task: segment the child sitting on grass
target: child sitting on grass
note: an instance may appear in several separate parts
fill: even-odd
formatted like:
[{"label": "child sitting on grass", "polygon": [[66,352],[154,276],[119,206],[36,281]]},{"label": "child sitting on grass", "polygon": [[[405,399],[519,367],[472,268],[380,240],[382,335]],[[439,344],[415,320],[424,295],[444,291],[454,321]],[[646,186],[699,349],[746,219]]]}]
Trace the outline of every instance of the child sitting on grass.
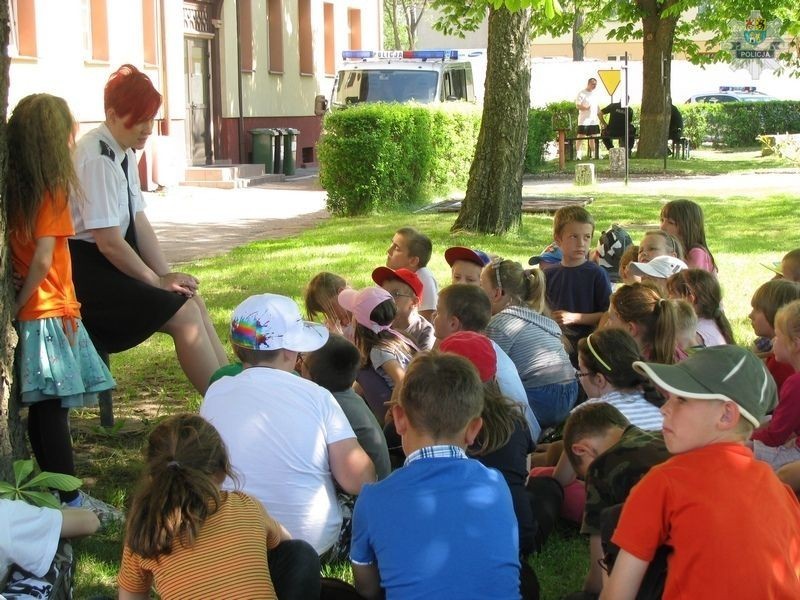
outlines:
[{"label": "child sitting on grass", "polygon": [[122,563],[118,577],[120,600],[147,600],[153,585],[161,598],[303,598],[314,592],[319,593],[319,561],[313,548],[305,542],[291,540],[287,531],[270,517],[257,499],[237,491],[222,491],[220,487],[226,478],[234,476],[225,445],[216,429],[199,415],[179,414],[162,421],[150,434],[146,454],[146,470],[129,512]]},{"label": "child sitting on grass", "polygon": [[304,294],[306,317],[309,321],[316,321],[319,314],[324,317],[323,323],[330,332],[342,335],[352,342],[354,332],[354,326],[350,314],[339,305],[337,299],[339,293],[347,287],[345,279],[335,274],[328,272],[320,272],[311,279]]},{"label": "child sitting on grass", "polygon": [[755,431],[751,437],[756,458],[763,460],[776,469],[787,463],[800,460],[800,436],[800,373],[800,300],[796,300],[780,308],[775,317],[775,336],[773,344],[773,351],[777,360],[792,367],[794,371],[782,384],[779,395],[780,399],[769,422]]},{"label": "child sitting on grass", "polygon": [[680,241],[685,253],[684,261],[691,268],[700,268],[715,274],[719,271],[707,244],[702,208],[695,202],[685,199],[668,201],[662,208],[660,216],[662,230],[675,237]]},{"label": "child sitting on grass", "polygon": [[425,319],[431,321],[435,310],[438,291],[438,285],[432,273],[427,267],[432,254],[432,244],[430,239],[425,235],[411,227],[404,227],[397,230],[387,251],[387,257],[386,266],[392,269],[406,268],[417,274],[423,285],[423,295],[420,300],[419,313]]},{"label": "child sitting on grass", "polygon": [[[773,279],[760,286],[753,295],[751,302],[752,310],[748,316],[756,336],[771,340],[775,336],[774,321],[777,311],[783,306],[795,300],[800,299],[800,284],[784,279]],[[792,366],[779,361],[772,351],[770,342],[769,348],[764,352],[758,353],[764,360],[780,391],[785,380],[795,372]]]},{"label": "child sitting on grass", "polygon": [[451,268],[451,272],[452,284],[467,284],[476,286],[480,286],[480,275],[483,267],[490,262],[490,257],[484,252],[480,250],[457,246],[448,248],[444,254],[445,260]]},{"label": "child sitting on grass", "polygon": [[604,312],[608,309],[611,292],[611,286],[608,273],[596,263],[587,259],[594,231],[594,220],[589,212],[579,206],[567,206],[559,209],[554,216],[554,239],[562,253],[561,265],[545,270],[546,278],[546,295],[548,304],[552,311],[552,317],[561,327],[566,337],[572,346],[573,353],[578,341],[593,331],[598,324]]},{"label": "child sitting on grass", "polygon": [[391,294],[382,288],[370,287],[361,290],[345,289],[338,296],[338,303],[353,315],[356,324],[354,341],[361,354],[363,367],[371,366],[382,378],[391,390],[402,381],[405,370],[416,350],[403,335],[393,329],[392,325],[397,313],[397,307]]},{"label": "child sitting on grass", "polygon": [[573,368],[563,344],[561,330],[555,322],[544,314],[546,310],[545,293],[545,275],[540,269],[524,271],[519,263],[498,258],[484,268],[481,277],[481,287],[489,298],[493,315],[485,332],[512,359],[522,380],[531,409],[542,427],[552,427],[563,421],[576,401],[578,389]]},{"label": "child sitting on grass", "polygon": [[791,281],[800,283],[800,248],[791,251],[784,255],[780,263],[772,265],[763,265],[775,272],[778,276]]},{"label": "child sitting on grass", "polygon": [[[585,499],[582,518],[581,533],[589,536],[590,568],[585,580],[583,590],[587,599],[601,592],[603,574],[600,562],[603,557],[601,538],[605,510],[623,504],[631,489],[651,467],[664,461],[669,457],[660,432],[648,432],[630,424],[629,420],[613,405],[605,402],[599,402],[578,406],[567,420],[564,429],[564,451],[572,470],[569,475],[583,477],[585,484]],[[563,484],[569,484],[570,477],[564,477],[563,470],[555,477]]]},{"label": "child sitting on grass", "polygon": [[[454,333],[465,331],[479,333],[484,333],[491,318],[491,305],[489,299],[480,287],[466,284],[454,284],[443,289],[440,294],[434,319],[435,335],[439,343]],[[503,395],[518,404],[526,419],[533,441],[537,442],[541,434],[541,428],[528,402],[527,395],[514,362],[495,342],[491,341],[495,353],[497,366],[496,380]]]},{"label": "child sitting on grass", "polygon": [[361,357],[357,348],[342,336],[331,334],[324,346],[319,349],[301,356],[301,375],[329,391],[340,405],[355,433],[359,444],[369,456],[373,463],[379,480],[384,479],[390,472],[389,456],[385,436],[374,414],[352,387],[361,363]]},{"label": "child sitting on grass", "polygon": [[651,284],[643,283],[626,284],[616,290],[612,297],[607,327],[620,327],[628,331],[636,340],[642,354],[646,359],[658,361],[667,364],[672,364],[685,358],[686,353],[678,346],[678,316],[677,301],[664,299],[658,289]]},{"label": "child sitting on grass", "polygon": [[452,334],[441,343],[440,350],[467,358],[477,369],[484,386],[484,408],[482,413],[483,425],[474,444],[467,451],[470,456],[474,457],[487,467],[497,469],[503,476],[510,489],[518,524],[521,558],[533,552],[536,529],[530,500],[525,489],[525,482],[527,478],[527,456],[535,448],[524,419],[518,405],[503,396],[496,382],[497,361],[491,340],[478,333],[463,331]]},{"label": "child sitting on grass", "polygon": [[698,318],[697,333],[700,343],[707,347],[735,343],[731,326],[722,307],[722,292],[718,279],[707,271],[700,269],[685,269],[667,278],[667,290],[670,298],[681,299],[685,300],[692,305]]},{"label": "child sitting on grass", "polygon": [[372,273],[373,281],[391,294],[397,308],[397,312],[392,324],[392,328],[410,339],[420,351],[432,349],[435,341],[433,326],[431,322],[421,317],[418,311],[420,300],[424,293],[424,287],[418,276],[413,272],[404,268],[394,270],[387,267],[378,267]]},{"label": "child sitting on grass", "polygon": [[[93,511],[83,508],[67,508],[57,509],[34,506],[20,500],[0,499],[0,569],[0,598],[49,598],[54,586],[62,574],[59,570],[59,545],[61,539],[90,535],[96,532],[100,526],[100,521]],[[71,562],[66,558],[65,563]]]},{"label": "child sitting on grass", "polygon": [[416,356],[395,394],[392,412],[407,458],[403,467],[381,482],[364,486],[355,505],[351,554],[355,588],[367,600],[382,598],[491,598],[503,600],[520,598],[520,570],[517,526],[510,492],[500,473],[466,457],[465,449],[475,442],[482,425],[483,387],[477,371],[464,357],[433,352]]},{"label": "child sitting on grass", "polygon": [[661,546],[670,546],[663,599],[686,598],[800,598],[800,504],[791,490],[779,481],[768,465],[756,460],[744,443],[776,402],[776,387],[764,364],[746,349],[727,345],[699,350],[678,365],[637,362],[633,365],[668,395],[663,408],[665,446],[674,457],[652,468],[630,492],[611,541],[621,549],[601,595],[602,600],[634,599],[651,561]]}]

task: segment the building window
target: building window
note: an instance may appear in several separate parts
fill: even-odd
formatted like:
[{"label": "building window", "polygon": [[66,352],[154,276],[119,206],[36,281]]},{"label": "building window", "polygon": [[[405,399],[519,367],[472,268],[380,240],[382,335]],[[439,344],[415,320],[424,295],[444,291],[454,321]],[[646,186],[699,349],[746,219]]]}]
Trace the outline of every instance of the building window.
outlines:
[{"label": "building window", "polygon": [[156,0],[142,0],[142,6],[143,58],[145,65],[156,65],[159,63],[158,56],[158,31],[159,33],[158,25]]},{"label": "building window", "polygon": [[37,57],[36,31],[35,0],[8,0],[10,33],[8,49],[11,56]]},{"label": "building window", "polygon": [[241,70],[244,72],[251,72],[254,70],[253,57],[253,34],[252,11],[252,0],[243,0],[239,2],[239,28],[238,35],[241,52]]},{"label": "building window", "polygon": [[334,8],[333,3],[323,3],[324,13],[324,62],[325,74],[331,76],[335,75],[335,47],[334,24]]},{"label": "building window", "polygon": [[349,49],[357,50],[362,48],[361,43],[361,9],[348,9]]},{"label": "building window", "polygon": [[108,29],[108,22],[106,0],[82,0],[82,12],[84,29],[83,36],[84,55],[86,59],[107,62],[109,58]]},{"label": "building window", "polygon": [[273,73],[283,73],[284,69],[283,52],[283,4],[282,0],[268,0],[268,4],[267,8],[268,12],[268,29],[269,71]]},{"label": "building window", "polygon": [[312,34],[311,11],[310,0],[298,0],[299,42],[299,63],[300,73],[306,75],[313,75],[314,71],[313,56]]}]

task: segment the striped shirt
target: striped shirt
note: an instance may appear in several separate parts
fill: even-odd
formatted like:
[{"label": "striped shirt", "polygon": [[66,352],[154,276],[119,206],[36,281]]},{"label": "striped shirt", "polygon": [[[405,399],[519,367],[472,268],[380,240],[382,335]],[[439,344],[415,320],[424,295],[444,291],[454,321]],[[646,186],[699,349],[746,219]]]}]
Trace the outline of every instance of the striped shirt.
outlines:
[{"label": "striped shirt", "polygon": [[119,587],[133,593],[148,593],[153,585],[163,600],[214,598],[235,598],[239,600],[276,600],[268,568],[267,549],[276,547],[280,540],[280,526],[266,512],[260,502],[241,492],[221,492],[222,503],[217,511],[206,519],[192,547],[185,547],[178,541],[174,542],[171,553],[154,558],[143,558],[125,545],[118,580]]},{"label": "striped shirt", "polygon": [[598,398],[589,399],[577,407],[573,411],[578,410],[583,406],[595,403],[604,402],[616,407],[628,420],[631,424],[645,431],[661,431],[663,423],[663,416],[658,408],[647,400],[642,392],[638,391],[632,393],[614,390]]}]

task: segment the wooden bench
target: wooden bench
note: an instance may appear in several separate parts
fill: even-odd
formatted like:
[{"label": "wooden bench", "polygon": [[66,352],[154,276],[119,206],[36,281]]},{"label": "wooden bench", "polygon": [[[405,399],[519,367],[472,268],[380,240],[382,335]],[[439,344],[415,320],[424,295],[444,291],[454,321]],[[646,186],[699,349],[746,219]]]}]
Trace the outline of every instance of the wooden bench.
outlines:
[{"label": "wooden bench", "polygon": [[687,159],[690,157],[690,144],[688,139],[684,137],[680,137],[682,138],[669,140],[671,147],[671,153],[674,158]]},{"label": "wooden bench", "polygon": [[[618,145],[621,145],[626,136],[607,136],[599,135],[580,137],[566,137],[566,130],[558,130],[558,145],[559,167],[563,170],[566,160],[575,160],[576,148],[579,142],[583,143],[590,139],[594,141],[594,149],[591,153],[595,160],[599,160],[600,146],[603,139],[610,139],[617,142]],[[640,138],[636,134],[633,138],[633,145]]]}]

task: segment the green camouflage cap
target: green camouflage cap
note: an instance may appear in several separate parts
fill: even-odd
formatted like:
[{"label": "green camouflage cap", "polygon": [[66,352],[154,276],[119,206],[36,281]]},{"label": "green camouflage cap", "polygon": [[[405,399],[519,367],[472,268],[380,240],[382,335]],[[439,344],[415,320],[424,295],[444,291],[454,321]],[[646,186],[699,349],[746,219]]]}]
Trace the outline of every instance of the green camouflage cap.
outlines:
[{"label": "green camouflage cap", "polygon": [[773,378],[761,360],[748,350],[734,345],[721,345],[699,350],[678,364],[668,365],[638,361],[633,363],[634,369],[650,378],[657,386],[673,394],[692,399],[729,401],[738,404],[741,414],[757,428],[768,412],[774,408],[777,402],[777,388]]}]

